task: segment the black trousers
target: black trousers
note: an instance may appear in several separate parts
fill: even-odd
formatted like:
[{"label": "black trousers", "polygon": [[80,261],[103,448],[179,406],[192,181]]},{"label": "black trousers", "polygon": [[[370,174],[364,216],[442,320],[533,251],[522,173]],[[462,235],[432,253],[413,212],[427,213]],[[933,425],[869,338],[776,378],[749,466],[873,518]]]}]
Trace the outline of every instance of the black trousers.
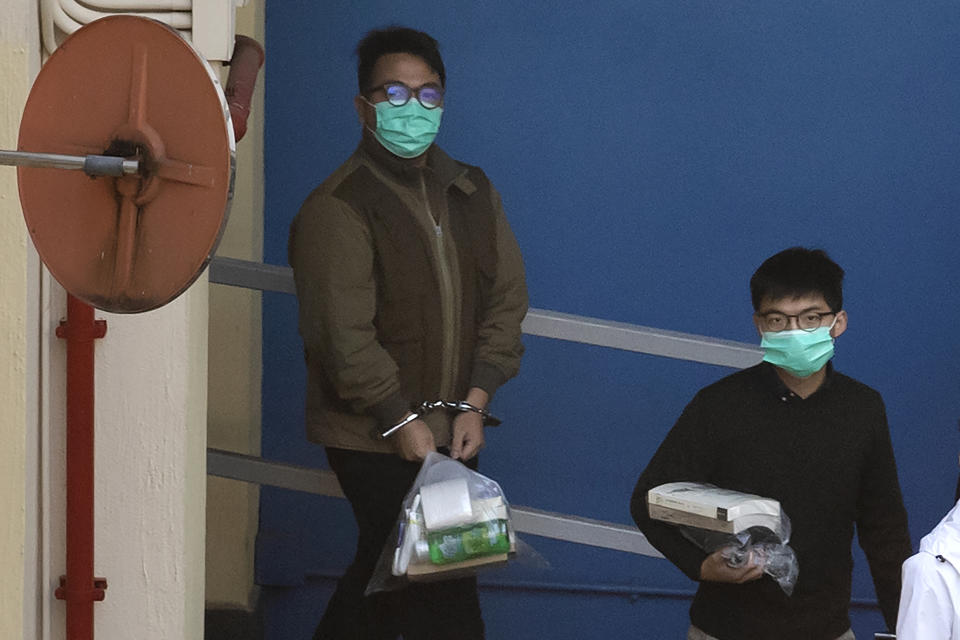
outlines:
[{"label": "black trousers", "polygon": [[[475,577],[411,585],[397,591],[380,592],[365,598],[364,592],[386,541],[392,531],[407,493],[422,465],[405,461],[395,455],[360,452],[327,447],[328,461],[353,509],[359,530],[356,554],[352,563],[341,579],[313,636],[313,640],[395,640],[398,636],[408,640],[483,640],[484,632]],[[476,468],[475,458],[467,465]]]}]

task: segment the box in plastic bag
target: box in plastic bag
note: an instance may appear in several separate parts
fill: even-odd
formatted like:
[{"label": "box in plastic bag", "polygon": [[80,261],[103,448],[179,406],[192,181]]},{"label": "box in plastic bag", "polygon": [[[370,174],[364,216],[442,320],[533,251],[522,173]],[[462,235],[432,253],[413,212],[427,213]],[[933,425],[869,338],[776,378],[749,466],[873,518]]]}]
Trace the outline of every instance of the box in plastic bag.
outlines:
[{"label": "box in plastic bag", "polygon": [[504,564],[516,549],[516,540],[511,521],[509,506],[498,483],[446,456],[432,451],[426,458],[412,486],[404,500],[396,525],[381,554],[376,568],[366,590],[367,594],[401,587],[409,581],[435,580],[470,575],[483,566]]},{"label": "box in plastic bag", "polygon": [[789,543],[791,532],[790,520],[782,510],[778,501],[751,494],[724,489],[707,483],[678,482],[661,485],[649,490],[647,495],[648,511],[651,518],[676,525],[686,538],[708,553],[720,550],[728,565],[738,567],[751,563],[759,565],[764,573],[772,577],[787,595],[791,595],[799,573],[797,558]]}]

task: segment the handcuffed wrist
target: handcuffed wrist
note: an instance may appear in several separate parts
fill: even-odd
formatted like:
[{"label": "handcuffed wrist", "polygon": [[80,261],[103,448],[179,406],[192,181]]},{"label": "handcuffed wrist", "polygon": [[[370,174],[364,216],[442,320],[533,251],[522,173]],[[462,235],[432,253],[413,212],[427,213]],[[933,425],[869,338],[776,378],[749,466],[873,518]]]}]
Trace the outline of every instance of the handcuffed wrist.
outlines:
[{"label": "handcuffed wrist", "polygon": [[485,426],[497,426],[502,423],[498,418],[494,417],[485,409],[476,406],[465,401],[453,402],[440,400],[432,402],[424,402],[416,409],[378,434],[379,439],[384,439],[390,436],[408,424],[422,417],[431,411],[442,408],[447,410],[459,412],[472,412],[480,415]]}]

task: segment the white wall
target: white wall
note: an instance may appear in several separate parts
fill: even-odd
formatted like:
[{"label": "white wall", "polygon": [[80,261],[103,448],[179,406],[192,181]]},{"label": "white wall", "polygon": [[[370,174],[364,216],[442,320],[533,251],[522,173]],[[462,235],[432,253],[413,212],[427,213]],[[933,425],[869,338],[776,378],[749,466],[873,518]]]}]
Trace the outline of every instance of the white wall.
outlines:
[{"label": "white wall", "polygon": [[96,573],[108,578],[107,599],[98,605],[97,636],[104,638],[203,638],[203,578],[205,517],[207,284],[204,278],[171,304],[152,312],[130,316],[103,315],[109,327],[97,353],[97,394]]},{"label": "white wall", "polygon": [[[205,459],[206,279],[202,279],[176,300],[158,310],[133,316],[96,312],[96,318],[106,320],[107,336],[95,342],[95,576],[107,578],[106,600],[94,604],[96,637],[159,640],[163,638],[201,639],[203,635],[203,564]],[[47,280],[43,322],[47,349],[44,407],[49,416],[44,454],[45,516],[45,582],[46,638],[57,640],[65,637],[65,604],[53,598],[53,588],[65,569],[65,343],[52,333],[65,314],[65,294],[57,284]]]}]

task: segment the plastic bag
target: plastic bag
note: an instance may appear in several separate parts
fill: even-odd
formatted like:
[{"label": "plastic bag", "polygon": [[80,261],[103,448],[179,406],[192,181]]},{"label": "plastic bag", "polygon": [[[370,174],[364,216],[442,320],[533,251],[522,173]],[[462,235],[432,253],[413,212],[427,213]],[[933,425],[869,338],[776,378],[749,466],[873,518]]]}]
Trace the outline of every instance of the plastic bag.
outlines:
[{"label": "plastic bag", "polygon": [[651,518],[676,525],[687,539],[709,554],[721,549],[724,558],[731,567],[739,567],[751,562],[760,566],[763,572],[772,577],[787,595],[792,594],[799,572],[797,558],[789,543],[791,532],[791,522],[777,500],[725,489],[707,483],[676,482],[658,486],[648,492],[648,508]]},{"label": "plastic bag", "polygon": [[736,534],[730,534],[684,525],[678,525],[683,535],[692,542],[709,554],[719,550],[730,567],[741,567],[751,562],[760,566],[763,572],[773,578],[787,595],[792,595],[799,572],[798,562],[794,551],[788,544],[790,527],[789,520],[784,513],[781,518],[785,521],[781,529],[787,536],[783,539],[766,527],[753,527]]},{"label": "plastic bag", "polygon": [[409,581],[443,580],[472,574],[482,567],[501,565],[516,551],[516,540],[512,525],[509,506],[499,485],[489,478],[442,454],[431,452],[426,458],[411,488],[405,498],[393,532],[388,538],[366,590],[367,594],[404,587]]}]

